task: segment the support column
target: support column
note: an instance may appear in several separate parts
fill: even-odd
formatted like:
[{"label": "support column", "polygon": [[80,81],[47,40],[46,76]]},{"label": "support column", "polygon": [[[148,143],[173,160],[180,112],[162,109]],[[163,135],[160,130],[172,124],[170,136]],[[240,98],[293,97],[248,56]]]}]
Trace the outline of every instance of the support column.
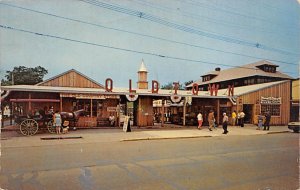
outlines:
[{"label": "support column", "polygon": [[164,127],[164,108],[165,102],[164,101],[166,100],[162,99],[162,108],[161,112],[162,118],[161,123],[161,127]]},{"label": "support column", "polygon": [[[15,103],[11,102],[10,107],[11,111],[10,112],[10,125],[12,125],[12,120],[14,116],[14,104]],[[2,113],[3,115],[3,110]],[[3,121],[3,116],[2,119]]]},{"label": "support column", "polygon": [[220,99],[217,99],[217,121],[216,119],[217,123],[218,124],[219,124],[220,118]]},{"label": "support column", "polygon": [[62,96],[60,96],[60,112],[62,112],[63,108]]},{"label": "support column", "polygon": [[[1,129],[3,126],[4,128],[4,111],[1,103],[0,101],[1,109],[1,119],[2,117],[1,122]],[[0,128],[0,133],[1,131],[1,130]]]},{"label": "support column", "polygon": [[90,101],[90,110],[91,112],[90,117],[94,116],[93,115],[92,110],[93,105],[92,102],[92,98]]},{"label": "support column", "polygon": [[183,126],[187,125],[186,124],[186,106],[187,102],[185,97],[184,99],[183,110]]},{"label": "support column", "polygon": [[[121,99],[119,99],[117,110],[117,115],[118,127],[120,128],[121,127],[120,118],[120,112],[121,106],[120,105]],[[125,111],[126,115],[125,113],[126,116],[130,114],[128,114],[127,103],[127,99],[126,101],[125,107]]]},{"label": "support column", "polygon": [[[28,110],[32,112],[32,104],[30,98],[31,100],[31,93],[29,93],[29,99]],[[30,114],[31,114],[31,113],[30,112]]]}]

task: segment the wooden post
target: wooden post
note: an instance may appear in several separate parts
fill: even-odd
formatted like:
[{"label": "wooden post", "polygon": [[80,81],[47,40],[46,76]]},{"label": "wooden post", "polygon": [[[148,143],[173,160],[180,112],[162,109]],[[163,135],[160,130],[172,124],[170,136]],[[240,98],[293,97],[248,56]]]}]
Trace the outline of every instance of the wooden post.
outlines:
[{"label": "wooden post", "polygon": [[162,99],[162,105],[161,114],[162,116],[161,127],[164,127],[164,101],[166,100]]},{"label": "wooden post", "polygon": [[219,124],[220,118],[220,99],[217,99],[217,116],[216,123]]},{"label": "wooden post", "polygon": [[[14,112],[13,113],[14,107],[13,108],[14,103],[12,102],[11,101],[10,108],[11,109],[10,116],[10,125],[12,125],[12,121]],[[5,110],[2,110],[2,122],[3,120],[3,111]],[[4,122],[2,123],[4,124]],[[4,126],[5,125],[3,125],[3,126]]]},{"label": "wooden post", "polygon": [[[29,93],[29,99],[28,110],[31,112],[32,112],[32,105],[30,100],[31,98],[31,93]],[[30,114],[31,114],[31,113],[30,113]]]},{"label": "wooden post", "polygon": [[90,109],[91,113],[90,116],[91,118],[93,116],[92,111],[92,107],[93,107],[92,103],[92,99],[91,98],[90,105]]},{"label": "wooden post", "polygon": [[[1,119],[2,117],[1,121],[0,134],[1,132],[2,127],[4,127],[4,111],[2,105],[1,106]],[[11,114],[12,116],[12,112],[11,110]],[[12,117],[11,115],[10,117]],[[1,104],[1,103],[0,102],[0,104]],[[12,108],[11,109],[12,111]]]},{"label": "wooden post", "polygon": [[186,98],[184,98],[183,112],[183,126],[187,125],[186,124],[186,105],[187,101],[186,103]]},{"label": "wooden post", "polygon": [[62,96],[60,96],[60,112],[62,112],[63,108]]},{"label": "wooden post", "polygon": [[[120,105],[121,101],[119,98],[119,101],[117,109],[117,113],[118,127],[120,128],[121,127],[120,118],[120,107],[121,109]],[[126,114],[124,115],[128,115],[127,110],[127,100],[125,106]]]}]

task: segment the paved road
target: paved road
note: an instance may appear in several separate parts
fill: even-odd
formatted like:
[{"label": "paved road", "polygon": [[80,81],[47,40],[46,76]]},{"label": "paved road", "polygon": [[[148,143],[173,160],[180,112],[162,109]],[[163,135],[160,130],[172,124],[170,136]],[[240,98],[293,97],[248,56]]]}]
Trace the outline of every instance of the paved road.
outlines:
[{"label": "paved road", "polygon": [[102,190],[127,189],[172,189],[176,190],[195,189],[234,189],[238,190],[245,189],[259,189],[263,190],[272,189],[294,190],[299,188],[299,134],[288,133],[281,134],[221,137],[146,141],[118,142],[100,142],[53,145],[49,145],[30,147],[2,147],[0,182],[1,188],[12,190],[29,189],[27,190],[42,189],[98,189]]}]

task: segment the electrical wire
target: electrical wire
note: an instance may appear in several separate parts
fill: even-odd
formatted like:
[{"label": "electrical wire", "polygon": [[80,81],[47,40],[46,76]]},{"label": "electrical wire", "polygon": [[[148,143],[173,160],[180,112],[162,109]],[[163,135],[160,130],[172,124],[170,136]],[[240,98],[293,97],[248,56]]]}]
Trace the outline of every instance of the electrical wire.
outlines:
[{"label": "electrical wire", "polygon": [[88,45],[96,46],[111,49],[118,50],[128,52],[141,54],[153,56],[163,58],[169,59],[182,61],[187,62],[185,61],[192,62],[201,63],[205,64],[223,66],[235,68],[241,68],[253,70],[257,70],[258,69],[239,66],[235,66],[224,64],[199,60],[188,59],[184,58],[177,57],[154,53],[142,51],[133,50],[129,49],[111,46],[95,43],[84,41],[74,39],[63,37],[58,36],[54,35],[45,34],[28,30],[26,30],[18,28],[0,24],[0,28],[10,30],[12,30],[25,33],[32,34],[42,37],[53,38],[61,40],[69,41],[78,43]]},{"label": "electrical wire", "polygon": [[149,38],[168,42],[187,46],[214,51],[239,56],[257,59],[260,60],[266,60],[274,62],[282,63],[290,65],[297,65],[299,64],[279,60],[260,57],[249,55],[238,53],[212,48],[192,44],[173,40],[171,40],[159,37],[154,36],[130,31],[117,28],[109,27],[102,25],[77,19],[61,16],[54,14],[40,11],[27,8],[14,5],[0,2],[0,5],[3,5],[19,9],[36,13],[54,17],[57,18],[71,21],[76,22],[83,24],[94,26],[110,30],[136,35]]},{"label": "electrical wire", "polygon": [[[253,30],[253,28],[252,26],[240,25],[235,23],[224,21],[226,20],[221,20],[193,13],[192,13],[189,11],[184,10],[180,9],[181,10],[175,10],[169,7],[164,6],[160,4],[161,5],[157,5],[151,2],[150,2],[143,0],[132,0],[130,1],[135,1],[136,3],[141,5],[143,6],[147,6],[153,8],[157,10],[164,11],[169,11],[167,12],[175,15],[176,14],[181,13],[182,16],[190,18],[197,20],[200,19],[208,21],[211,23],[216,23],[214,24],[222,25],[226,27],[232,27],[237,28],[241,30],[247,30],[245,31]],[[271,31],[264,28],[259,27],[255,26],[255,31],[257,32],[268,33],[274,35],[278,35],[282,36],[285,34],[278,33],[278,31],[277,29],[275,33],[274,30]],[[286,28],[284,28],[284,30],[285,32],[290,34],[290,31],[286,31]]]},{"label": "electrical wire", "polygon": [[154,22],[172,28],[186,32],[218,40],[230,43],[232,43],[246,46],[258,48],[283,54],[290,55],[300,55],[300,54],[295,53],[282,50],[270,47],[267,46],[259,43],[250,42],[250,41],[241,40],[229,37],[217,35],[212,33],[205,32],[197,29],[192,28],[162,19],[143,12],[136,11],[122,7],[97,1],[95,0],[80,0],[83,2],[96,6],[114,11],[134,16]]},{"label": "electrical wire", "polygon": [[[198,1],[192,0],[178,0],[184,3],[187,3],[194,6],[203,7],[211,10],[224,12],[225,13],[242,17],[250,19],[257,20],[270,24],[276,25],[282,27],[282,26],[277,23],[273,22],[270,20],[263,18],[252,15],[248,15],[237,12],[216,7],[207,5]],[[300,28],[297,28],[293,27],[293,29],[298,31]]]}]

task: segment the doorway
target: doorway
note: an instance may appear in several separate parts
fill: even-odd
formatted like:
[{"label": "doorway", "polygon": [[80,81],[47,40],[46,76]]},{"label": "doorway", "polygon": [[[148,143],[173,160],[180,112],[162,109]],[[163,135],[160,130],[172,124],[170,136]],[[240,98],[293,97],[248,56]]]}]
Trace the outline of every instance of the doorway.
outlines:
[{"label": "doorway", "polygon": [[255,105],[251,104],[243,104],[243,111],[245,114],[244,123],[252,123],[253,113],[253,106]]}]

